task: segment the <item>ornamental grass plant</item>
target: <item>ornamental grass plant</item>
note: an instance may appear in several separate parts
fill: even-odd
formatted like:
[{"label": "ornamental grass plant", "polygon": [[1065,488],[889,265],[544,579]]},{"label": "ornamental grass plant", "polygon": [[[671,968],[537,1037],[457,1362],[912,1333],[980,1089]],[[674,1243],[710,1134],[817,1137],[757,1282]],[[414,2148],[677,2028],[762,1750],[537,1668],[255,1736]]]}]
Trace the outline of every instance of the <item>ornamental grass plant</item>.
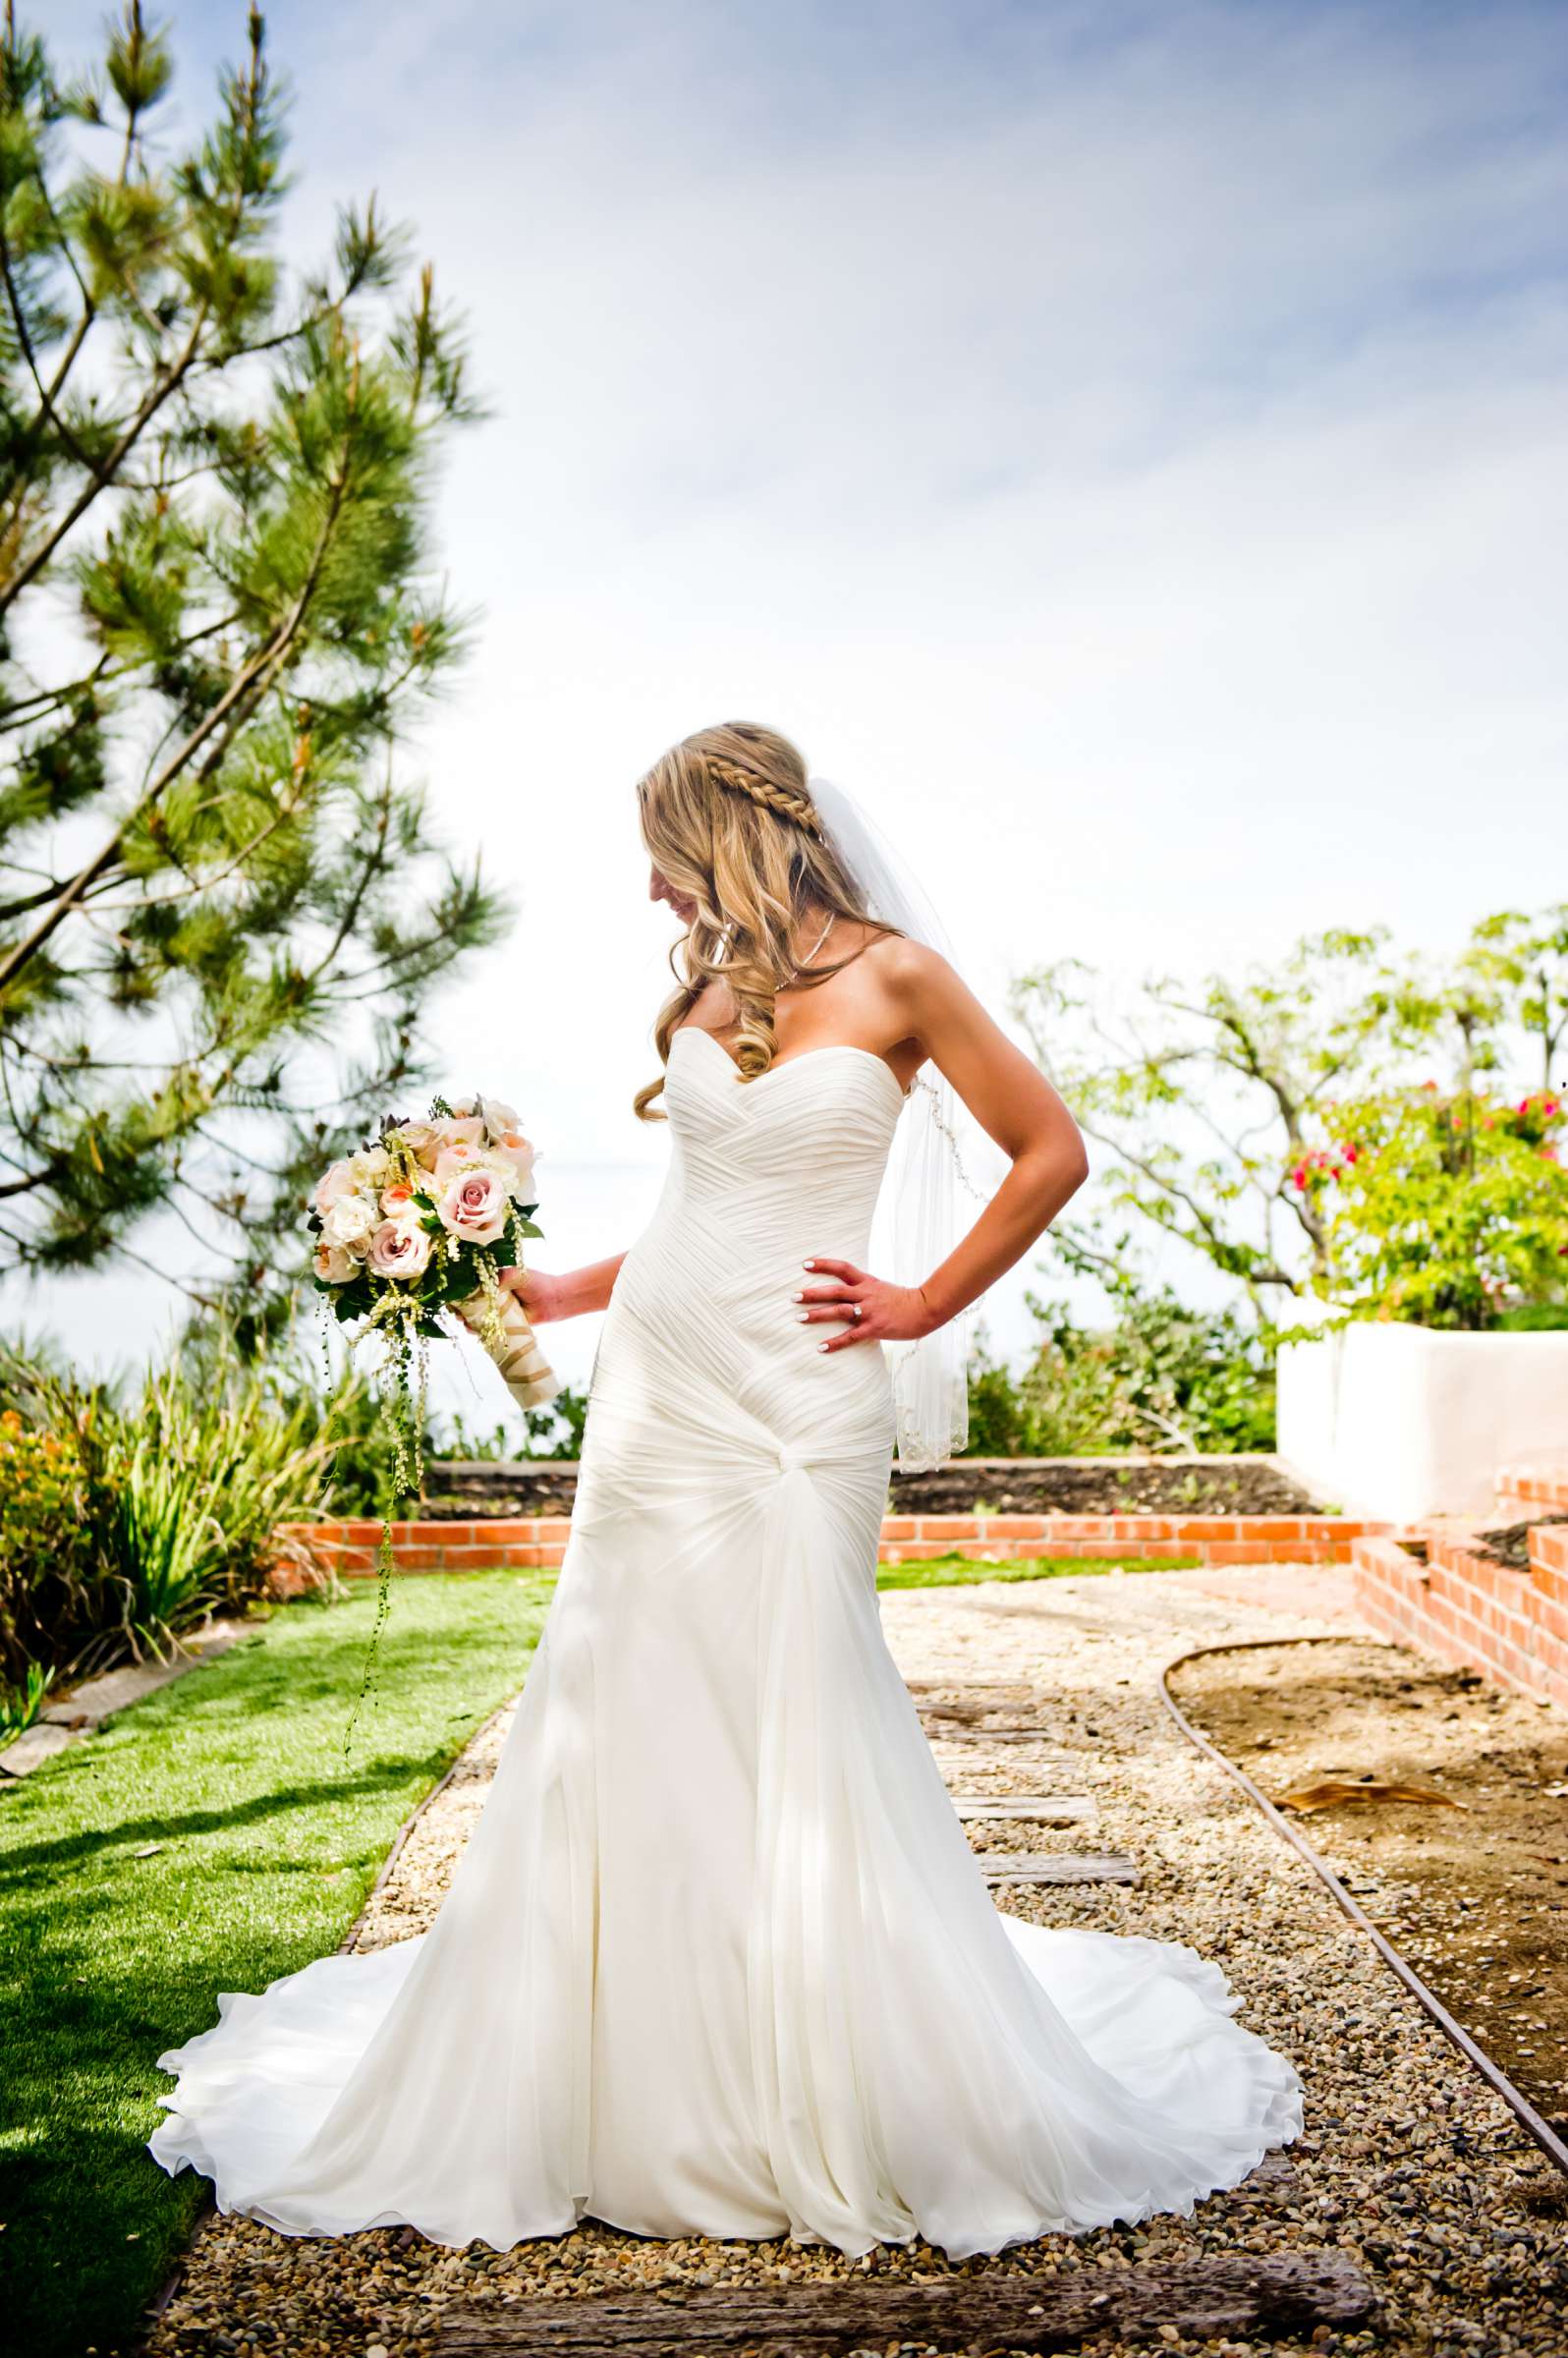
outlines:
[{"label": "ornamental grass plant", "polygon": [[148,1373],[134,1395],[80,1382],[37,1358],[10,1352],[0,1361],[0,1736],[13,1737],[34,1718],[52,1685],[95,1672],[122,1658],[160,1655],[213,1611],[238,1609],[262,1591],[277,1553],[276,1523],[318,1513],[326,1496],[332,1436],[302,1401],[282,1399],[266,1366],[244,1366],[225,1343],[173,1359]]}]

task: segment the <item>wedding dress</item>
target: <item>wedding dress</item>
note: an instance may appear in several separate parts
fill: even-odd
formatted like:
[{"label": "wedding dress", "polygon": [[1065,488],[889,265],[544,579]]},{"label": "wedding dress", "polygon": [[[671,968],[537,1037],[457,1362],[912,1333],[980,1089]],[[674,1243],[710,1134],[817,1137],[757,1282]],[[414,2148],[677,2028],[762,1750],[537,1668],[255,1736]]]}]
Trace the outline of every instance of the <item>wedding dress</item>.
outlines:
[{"label": "wedding dress", "polygon": [[622,1264],[600,1342],[570,1549],[488,1803],[433,1929],[380,1953],[327,1957],[252,1995],[222,1996],[218,2025],[159,2060],[179,2081],[150,2149],[163,2165],[210,2174],[220,2204],[300,2235],[407,2222],[436,2240],[497,2245],[567,2231],[586,2215],[644,2235],[818,2239],[851,2254],[921,2235],[955,2256],[1192,2204],[1238,2181],[1302,2123],[1292,2067],[1238,2023],[1221,1972],[1182,1945],[1026,1926],[996,1911],[881,1633],[873,1578],[895,1421],[884,1351],[868,1345],[824,1355],[791,1300],[811,1255],[866,1260],[872,1209],[902,1102],[884,1060],[848,1044],[796,1053],[748,1084],[711,1035],[679,1031],[667,1074],[672,1161],[654,1221]]}]

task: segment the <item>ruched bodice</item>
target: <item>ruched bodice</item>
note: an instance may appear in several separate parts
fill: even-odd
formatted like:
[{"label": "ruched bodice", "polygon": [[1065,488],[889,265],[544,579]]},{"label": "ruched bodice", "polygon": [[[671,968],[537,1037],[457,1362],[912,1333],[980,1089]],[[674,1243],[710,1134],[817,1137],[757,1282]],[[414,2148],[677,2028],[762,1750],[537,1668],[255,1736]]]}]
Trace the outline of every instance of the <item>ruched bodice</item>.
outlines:
[{"label": "ruched bodice", "polygon": [[840,1454],[857,1444],[878,1452],[890,1445],[893,1411],[885,1359],[876,1348],[822,1354],[822,1326],[799,1322],[792,1297],[807,1281],[803,1262],[819,1254],[865,1263],[875,1205],[903,1099],[891,1070],[881,1058],[850,1045],[820,1048],[782,1061],[755,1080],[743,1081],[729,1053],[706,1033],[685,1028],[674,1037],[665,1095],[671,1134],[669,1172],[651,1223],[624,1263],[599,1347],[591,1391],[595,1413],[646,1402],[660,1423],[693,1409],[708,1435],[716,1415],[744,1450],[752,1422],[757,1438],[816,1435]]},{"label": "ruched bodice", "polygon": [[673,1149],[664,1203],[676,1217],[687,1207],[735,1225],[777,1252],[805,1239],[812,1223],[827,1223],[864,1250],[903,1097],[896,1080],[882,1057],[849,1044],[821,1046],[785,1058],[755,1079],[745,1081],[727,1050],[708,1033],[688,1026],[675,1034],[665,1093]]},{"label": "ruched bodice", "polygon": [[572,1533],[558,1592],[486,1808],[433,1930],[377,1955],[325,1958],[255,1997],[223,1998],[218,2027],[160,2061],[181,2076],[152,2151],[210,2172],[220,2201],[297,2234],[407,2222],[443,2241],[509,2244],[594,2217],[648,2235],[795,2236],[854,2251],[923,2235],[956,2255],[1191,2203],[1237,2180],[1301,2122],[1294,2071],[1234,2021],[1223,1978],[1184,1947],[1022,1925],[997,1915],[881,1634],[874,1575],[894,1432],[888,1366],[874,1343],[824,1354],[794,1304],[809,1257],[866,1262],[872,1213],[903,1100],[887,1064],[853,1046],[815,1048],[746,1083],[716,1039],[678,1032],[667,1074],[671,1167],[652,1223],[623,1262],[597,1353]]}]

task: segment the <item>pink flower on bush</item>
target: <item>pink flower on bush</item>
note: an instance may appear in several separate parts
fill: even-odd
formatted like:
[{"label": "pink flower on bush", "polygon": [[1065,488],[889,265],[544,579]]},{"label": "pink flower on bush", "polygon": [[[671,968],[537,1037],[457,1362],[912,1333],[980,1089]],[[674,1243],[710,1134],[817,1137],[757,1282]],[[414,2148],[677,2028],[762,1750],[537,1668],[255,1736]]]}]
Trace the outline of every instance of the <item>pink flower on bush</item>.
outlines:
[{"label": "pink flower on bush", "polygon": [[447,1231],[463,1243],[482,1245],[493,1243],[503,1235],[509,1211],[509,1197],[499,1173],[487,1167],[468,1165],[451,1176],[438,1200],[438,1213]]},{"label": "pink flower on bush", "polygon": [[368,1265],[375,1274],[386,1278],[411,1279],[422,1274],[429,1262],[431,1239],[420,1226],[406,1219],[389,1219],[382,1222],[371,1238],[368,1255]]}]

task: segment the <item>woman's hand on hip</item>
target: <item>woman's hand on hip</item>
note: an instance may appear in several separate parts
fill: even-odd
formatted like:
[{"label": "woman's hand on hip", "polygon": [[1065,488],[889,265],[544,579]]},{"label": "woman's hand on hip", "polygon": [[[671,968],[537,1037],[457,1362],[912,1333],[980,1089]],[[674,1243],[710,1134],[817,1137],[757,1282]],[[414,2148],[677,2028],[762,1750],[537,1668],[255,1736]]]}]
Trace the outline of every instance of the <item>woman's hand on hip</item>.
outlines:
[{"label": "woman's hand on hip", "polygon": [[932,1318],[921,1289],[895,1286],[842,1260],[818,1257],[804,1263],[810,1282],[794,1295],[801,1321],[837,1323],[840,1330],[818,1344],[820,1351],[835,1351],[863,1341],[914,1340],[932,1331],[937,1321]]}]

